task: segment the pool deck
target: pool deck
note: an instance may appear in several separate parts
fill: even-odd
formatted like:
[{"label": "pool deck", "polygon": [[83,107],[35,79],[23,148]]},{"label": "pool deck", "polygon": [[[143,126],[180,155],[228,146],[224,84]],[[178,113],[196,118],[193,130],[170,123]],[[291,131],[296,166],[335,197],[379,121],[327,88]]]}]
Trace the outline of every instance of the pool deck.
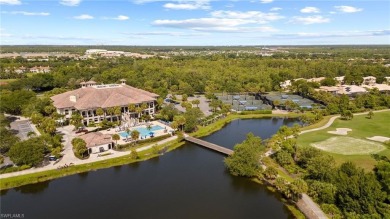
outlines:
[{"label": "pool deck", "polygon": [[[164,129],[153,131],[151,132],[154,132],[154,137],[156,137],[168,134],[173,132],[174,130],[170,127],[158,121],[152,121],[148,123],[152,125],[150,126],[159,126],[163,128]],[[101,133],[106,134],[112,135],[114,134],[118,134],[125,131],[118,131],[114,128],[112,128],[108,130],[104,130],[100,131]],[[126,144],[130,143],[130,141],[126,141],[126,137],[124,137],[120,135],[120,137],[121,139],[117,141],[117,144],[120,145]],[[146,124],[142,124],[137,126],[129,128],[132,131],[136,129],[134,128],[146,128],[147,126]],[[142,139],[147,139],[151,137],[150,136],[149,134],[146,138],[143,138],[145,137],[140,135],[139,141],[143,137]]]}]

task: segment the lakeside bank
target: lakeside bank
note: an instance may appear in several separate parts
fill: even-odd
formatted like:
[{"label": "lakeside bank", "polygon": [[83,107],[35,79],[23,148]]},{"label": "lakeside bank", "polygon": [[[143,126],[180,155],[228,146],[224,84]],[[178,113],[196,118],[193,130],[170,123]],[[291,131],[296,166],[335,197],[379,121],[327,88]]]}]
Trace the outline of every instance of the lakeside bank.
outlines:
[{"label": "lakeside bank", "polygon": [[[155,142],[145,147],[145,148],[149,147],[151,149],[138,153],[144,157],[134,160],[130,159],[130,154],[113,158],[108,158],[101,161],[97,161],[84,164],[75,165],[62,169],[56,169],[46,170],[39,172],[16,176],[13,176],[5,178],[0,178],[0,190],[3,190],[30,184],[42,182],[84,172],[105,168],[143,161],[160,155],[159,154],[151,155],[152,149],[151,147],[159,143]],[[270,118],[274,117],[281,118],[298,118],[302,114],[291,113],[289,114],[250,114],[246,115],[236,114],[231,114],[205,127],[200,127],[196,132],[189,134],[194,137],[202,137],[207,136],[221,129],[232,121],[238,119],[251,119]],[[180,143],[181,139],[177,139],[158,146],[161,149],[165,147],[170,151],[180,146],[184,145],[184,141]]]},{"label": "lakeside bank", "polygon": [[[153,154],[152,147],[151,149],[142,153],[139,153],[140,159],[133,159],[130,154],[125,156],[83,165],[75,166],[62,170],[55,170],[51,172],[47,171],[46,174],[31,176],[35,178],[28,183],[28,174],[24,177],[18,179],[14,183],[14,187],[21,186],[21,183],[28,184],[41,182],[74,174],[106,168],[113,166],[119,166],[127,164],[146,160],[155,157],[159,156],[159,154]],[[257,115],[259,114],[251,115],[246,115],[232,114],[208,126],[199,128],[198,132],[192,134],[200,134],[209,135],[223,128],[232,121],[238,119],[249,119],[272,118],[298,118],[301,114],[292,115],[290,114],[285,114],[281,115],[277,114]],[[159,147],[161,149],[165,147],[169,147],[168,151],[173,150],[185,144],[178,141],[173,141]],[[293,212],[290,208],[295,207],[285,202],[283,203]]]}]

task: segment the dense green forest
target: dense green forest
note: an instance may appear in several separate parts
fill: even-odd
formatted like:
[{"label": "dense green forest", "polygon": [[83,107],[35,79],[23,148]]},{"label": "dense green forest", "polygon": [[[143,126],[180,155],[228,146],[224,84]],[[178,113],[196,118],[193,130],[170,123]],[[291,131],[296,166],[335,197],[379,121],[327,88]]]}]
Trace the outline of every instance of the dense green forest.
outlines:
[{"label": "dense green forest", "polygon": [[[21,166],[9,171],[15,171],[35,166],[41,162],[45,154],[59,155],[62,148],[61,137],[56,132],[56,121],[62,116],[57,113],[50,100],[50,96],[80,87],[80,82],[91,80],[101,83],[117,83],[124,78],[127,84],[153,92],[165,97],[168,93],[181,94],[186,97],[199,93],[206,93],[214,112],[207,120],[220,113],[230,112],[230,105],[217,100],[213,94],[222,92],[234,93],[245,92],[258,93],[280,90],[280,82],[298,78],[326,77],[322,84],[332,83],[333,77],[345,76],[345,84],[360,84],[364,76],[375,76],[378,84],[384,82],[386,77],[390,77],[390,68],[384,65],[390,62],[390,47],[386,46],[345,47],[295,47],[283,48],[269,57],[263,57],[249,52],[256,51],[256,47],[185,47],[185,51],[195,53],[187,55],[177,55],[166,58],[157,57],[146,59],[123,57],[112,59],[101,58],[82,60],[76,60],[69,57],[51,58],[47,61],[29,61],[21,57],[0,59],[0,79],[17,79],[0,86],[0,113],[29,116],[32,122],[44,133],[40,136],[32,136],[27,142],[21,141],[9,131],[9,122],[0,114],[1,155],[6,153]],[[288,128],[283,126],[277,134],[265,142],[250,134],[247,140],[236,147],[236,156],[225,161],[233,174],[244,176],[257,176],[260,169],[258,159],[267,147],[279,150],[272,158],[291,173],[300,175],[291,184],[278,176],[275,168],[270,167],[260,175],[274,182],[275,187],[288,198],[295,200],[301,192],[306,192],[320,204],[323,210],[334,218],[386,218],[389,214],[389,171],[390,163],[387,157],[378,158],[378,163],[373,173],[367,173],[349,162],[337,167],[333,158],[314,148],[296,146],[296,140],[299,127]],[[349,119],[353,112],[376,109],[390,108],[390,95],[374,90],[350,99],[347,95],[335,96],[329,93],[314,91],[321,84],[298,80],[292,84],[291,91],[305,97],[314,99],[324,104],[322,109],[314,108],[311,114],[301,114],[302,123],[309,124],[320,120],[326,115],[340,113],[344,119]],[[180,51],[184,48],[172,47],[108,47],[6,46],[0,52],[67,52],[83,54],[86,49],[96,48],[137,52],[161,52]],[[159,97],[157,118],[173,121],[171,125],[187,132],[195,131],[200,123],[199,118],[204,117],[202,112],[191,104],[183,104],[188,111],[182,114],[172,105],[163,106]],[[17,74],[14,70],[22,66],[29,68],[35,66],[51,66],[51,73],[25,74]],[[210,55],[195,55],[206,50],[221,52]],[[79,113],[70,119],[72,124],[80,123]],[[235,167],[245,161],[248,165]],[[292,105],[288,109],[298,110]],[[248,157],[254,162],[246,162]],[[247,53],[238,53],[244,49]],[[32,148],[37,153],[31,154]],[[111,121],[110,127],[116,125]],[[287,138],[291,134],[295,138]],[[102,127],[109,121],[104,121]]]},{"label": "dense green forest", "polygon": [[122,78],[126,79],[128,84],[164,95],[169,91],[191,95],[195,93],[216,92],[254,92],[278,90],[280,82],[289,79],[302,78],[346,76],[345,80],[347,84],[355,83],[360,84],[363,76],[371,75],[377,77],[377,83],[382,83],[385,77],[390,75],[390,68],[386,67],[381,63],[360,59],[353,61],[341,58],[313,59],[298,58],[294,59],[253,56],[238,57],[221,54],[199,57],[185,56],[177,56],[166,59],[161,58],[137,59],[123,57],[115,59],[103,59],[103,58],[80,61],[64,58],[54,61],[30,63],[23,59],[2,59],[1,66],[2,71],[1,78],[17,78],[22,76],[11,71],[5,72],[4,69],[12,69],[22,66],[49,65],[52,69],[50,74],[36,74],[31,77],[25,77],[2,88],[12,90],[24,88],[36,90],[50,90],[54,88],[66,87],[71,89],[76,88],[81,81],[93,80],[99,83],[116,83]]}]

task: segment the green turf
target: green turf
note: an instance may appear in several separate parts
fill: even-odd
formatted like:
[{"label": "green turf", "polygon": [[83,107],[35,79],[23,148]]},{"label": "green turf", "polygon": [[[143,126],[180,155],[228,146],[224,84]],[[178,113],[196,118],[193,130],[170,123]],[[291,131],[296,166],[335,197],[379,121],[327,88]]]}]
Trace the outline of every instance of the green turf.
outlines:
[{"label": "green turf", "polygon": [[[353,131],[348,132],[347,136],[358,139],[362,139],[366,140],[367,137],[377,136],[381,136],[390,137],[390,130],[389,126],[390,122],[390,111],[385,112],[375,112],[373,117],[370,119],[366,118],[366,115],[362,115],[356,116],[351,120],[344,120],[336,119],[332,125],[328,128],[323,130],[316,131],[303,134],[298,137],[298,144],[304,146],[309,146],[312,144],[321,144],[321,142],[326,140],[332,137],[336,137],[337,135],[326,133],[329,131],[334,131],[338,128],[349,128]],[[345,155],[326,152],[334,156],[337,163],[341,163],[346,161],[350,161],[355,163],[359,166],[364,168],[368,170],[372,170],[376,162],[371,155]],[[380,155],[386,156],[390,159],[390,150],[386,149],[378,153]]]},{"label": "green turf", "polygon": [[342,136],[333,137],[329,138],[324,141],[313,143],[310,145],[322,150],[333,153],[345,155],[367,155],[381,152],[387,148],[381,143],[371,141],[367,140],[349,137]]}]

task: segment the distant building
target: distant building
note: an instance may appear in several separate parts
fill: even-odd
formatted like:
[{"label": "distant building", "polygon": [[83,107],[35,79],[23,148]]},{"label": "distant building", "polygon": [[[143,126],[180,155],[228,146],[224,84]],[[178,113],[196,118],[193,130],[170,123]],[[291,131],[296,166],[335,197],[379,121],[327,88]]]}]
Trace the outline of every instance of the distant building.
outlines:
[{"label": "distant building", "polygon": [[35,67],[30,68],[30,72],[35,73],[49,73],[50,71],[50,67],[48,66],[38,66],[40,67],[35,66]]},{"label": "distant building", "polygon": [[280,83],[280,87],[283,89],[287,89],[288,87],[292,85],[291,80],[287,80],[285,81]]},{"label": "distant building", "polygon": [[319,77],[317,78],[312,78],[305,80],[308,82],[312,82],[319,83],[326,78],[324,77]]},{"label": "distant building", "polygon": [[345,76],[338,76],[340,77],[335,77],[334,80],[335,80],[337,85],[343,85],[344,83]]},{"label": "distant building", "polygon": [[94,153],[98,153],[106,151],[110,149],[114,146],[111,135],[100,133],[102,132],[93,132],[83,135],[79,136],[79,138],[83,139],[86,143],[86,147],[88,148],[88,154]]},{"label": "distant building", "polygon": [[384,83],[388,84],[389,86],[390,84],[390,77],[385,77],[385,79]]},{"label": "distant building", "polygon": [[86,50],[85,54],[87,55],[91,55],[104,53],[108,51],[107,50],[99,49],[89,49],[87,50]]},{"label": "distant building", "polygon": [[[87,125],[92,122],[96,123],[101,122],[104,118],[115,121],[121,118],[122,114],[127,114],[131,118],[137,118],[141,115],[135,112],[130,112],[128,106],[133,103],[137,108],[143,104],[147,106],[141,113],[153,116],[155,112],[155,106],[158,95],[150,92],[126,85],[125,80],[121,80],[122,84],[113,84],[97,85],[95,81],[81,82],[81,88],[51,97],[53,104],[56,108],[58,113],[65,116],[68,120],[74,112],[79,112],[83,117],[83,123]],[[116,107],[120,107],[121,115],[113,115],[109,109]],[[104,113],[103,115],[98,115],[96,111],[99,108],[103,109]]]},{"label": "distant building", "polygon": [[376,77],[370,76],[366,77],[363,77],[363,81],[362,85],[372,85],[376,84]]},{"label": "distant building", "polygon": [[390,92],[390,85],[386,84],[375,84],[373,85],[362,85],[362,87],[369,89],[375,89],[375,88],[379,90],[380,92],[384,92],[385,93]]},{"label": "distant building", "polygon": [[26,72],[27,70],[27,68],[23,66],[18,68],[15,70],[15,73],[21,74]]},{"label": "distant building", "polygon": [[345,94],[349,96],[352,96],[361,93],[366,93],[367,91],[364,87],[353,85],[344,85],[340,86],[322,86],[318,89],[315,90],[319,91],[323,91],[331,93],[337,95]]}]

